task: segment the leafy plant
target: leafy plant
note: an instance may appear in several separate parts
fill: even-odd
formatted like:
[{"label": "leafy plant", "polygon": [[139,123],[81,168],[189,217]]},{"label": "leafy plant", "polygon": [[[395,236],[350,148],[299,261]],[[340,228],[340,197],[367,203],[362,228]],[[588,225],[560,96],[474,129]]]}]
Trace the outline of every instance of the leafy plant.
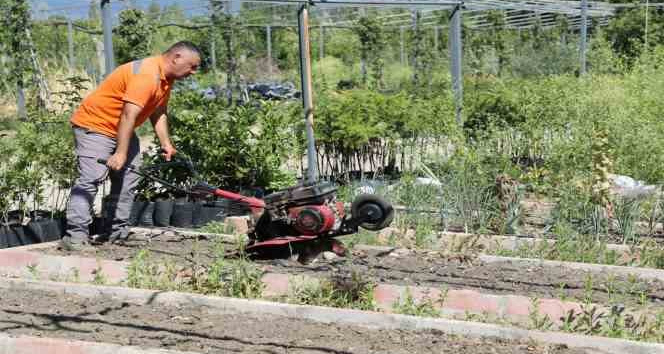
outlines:
[{"label": "leafy plant", "polygon": [[401,300],[393,305],[393,309],[395,313],[417,316],[432,317],[440,317],[441,315],[440,311],[436,309],[435,301],[427,297],[417,303],[410,291],[407,287],[405,294]]}]

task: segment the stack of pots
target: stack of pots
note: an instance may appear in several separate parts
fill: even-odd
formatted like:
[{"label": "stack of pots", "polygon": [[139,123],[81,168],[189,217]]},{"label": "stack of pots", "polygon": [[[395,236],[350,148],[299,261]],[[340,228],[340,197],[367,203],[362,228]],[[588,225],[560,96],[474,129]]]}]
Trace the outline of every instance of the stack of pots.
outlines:
[{"label": "stack of pots", "polygon": [[183,198],[179,199],[169,199],[165,198],[152,201],[134,201],[129,221],[130,225],[149,227],[166,227],[171,226],[181,228],[185,228],[200,227],[212,221],[223,221],[228,214],[228,201],[222,200],[209,202],[193,201],[189,201]]},{"label": "stack of pots", "polygon": [[[24,216],[24,212],[17,211],[8,212],[8,216],[0,225],[0,248],[14,247],[58,240],[64,235],[66,224],[64,218],[52,218],[50,212],[44,211],[33,211]],[[26,220],[26,215],[30,221],[24,225],[23,221]]]}]

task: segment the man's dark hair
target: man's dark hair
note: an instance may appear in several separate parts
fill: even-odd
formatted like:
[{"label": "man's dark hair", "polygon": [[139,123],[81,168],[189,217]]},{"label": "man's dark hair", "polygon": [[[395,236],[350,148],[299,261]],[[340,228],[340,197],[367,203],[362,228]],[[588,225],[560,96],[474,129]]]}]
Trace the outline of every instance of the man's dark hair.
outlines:
[{"label": "man's dark hair", "polygon": [[185,49],[197,54],[200,57],[202,57],[200,49],[199,49],[196,45],[189,41],[179,41],[166,50],[163,54],[171,54],[175,52],[180,50]]}]

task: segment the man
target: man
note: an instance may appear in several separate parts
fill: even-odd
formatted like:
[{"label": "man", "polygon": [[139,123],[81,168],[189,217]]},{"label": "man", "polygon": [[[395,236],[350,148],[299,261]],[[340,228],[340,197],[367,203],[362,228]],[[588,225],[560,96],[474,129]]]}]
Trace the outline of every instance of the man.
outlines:
[{"label": "man", "polygon": [[[166,109],[174,80],[183,79],[196,72],[201,62],[200,50],[190,42],[183,41],[175,44],[161,55],[127,63],[114,70],[95,91],[85,98],[71,119],[74,133],[79,176],[72,188],[67,210],[67,230],[61,244],[63,248],[71,250],[79,249],[91,242],[88,228],[92,221],[91,209],[100,183],[105,179],[110,170],[111,185],[109,214],[112,218],[110,235],[102,235],[93,241],[98,242],[124,240],[128,237],[128,220],[133,199],[133,191],[138,182],[138,176],[124,169],[127,163],[138,166],[141,161],[139,142],[134,130],[149,118],[160,143],[164,157],[168,162],[176,152],[169,136]],[[98,163],[97,159],[106,159],[106,166]]]}]

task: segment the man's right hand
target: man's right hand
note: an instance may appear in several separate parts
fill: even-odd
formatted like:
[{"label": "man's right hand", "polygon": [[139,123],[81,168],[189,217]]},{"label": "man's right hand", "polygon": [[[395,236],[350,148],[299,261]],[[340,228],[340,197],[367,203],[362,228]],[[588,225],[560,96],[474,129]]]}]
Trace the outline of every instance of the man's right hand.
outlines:
[{"label": "man's right hand", "polygon": [[114,154],[108,159],[106,165],[111,169],[116,171],[120,170],[125,167],[124,166],[127,160],[127,156],[122,154],[116,153]]}]

